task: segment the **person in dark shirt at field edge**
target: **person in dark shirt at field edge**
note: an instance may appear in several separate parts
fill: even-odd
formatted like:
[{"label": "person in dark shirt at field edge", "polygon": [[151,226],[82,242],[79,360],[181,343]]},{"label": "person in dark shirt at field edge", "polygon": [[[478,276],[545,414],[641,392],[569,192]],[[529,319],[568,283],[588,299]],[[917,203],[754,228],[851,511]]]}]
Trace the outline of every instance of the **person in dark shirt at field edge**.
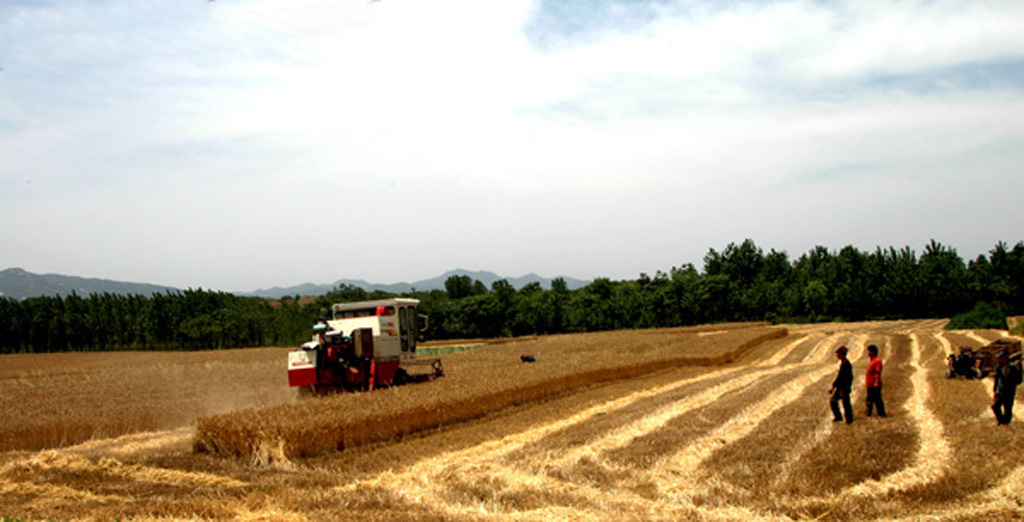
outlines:
[{"label": "person in dark shirt at field edge", "polygon": [[840,366],[838,374],[828,392],[832,395],[830,401],[830,405],[833,415],[833,422],[841,422],[844,420],[840,410],[839,403],[842,402],[843,413],[845,413],[845,422],[850,425],[853,421],[853,411],[850,397],[853,381],[853,377],[852,366],[846,356],[848,351],[845,346],[840,346],[835,352],[837,357],[840,361]]},{"label": "person in dark shirt at field edge", "polygon": [[999,425],[1010,425],[1013,416],[1012,412],[1017,388],[1022,379],[1020,367],[1020,352],[1014,356],[1012,365],[1007,352],[1003,351],[997,354],[998,365],[995,372],[993,384],[993,402],[992,409]]}]

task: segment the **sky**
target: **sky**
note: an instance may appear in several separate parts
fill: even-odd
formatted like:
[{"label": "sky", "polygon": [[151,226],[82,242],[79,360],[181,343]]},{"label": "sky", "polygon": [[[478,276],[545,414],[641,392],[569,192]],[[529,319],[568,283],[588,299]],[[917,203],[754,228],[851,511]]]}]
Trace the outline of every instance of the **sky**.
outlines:
[{"label": "sky", "polygon": [[836,1],[378,0],[6,0],[0,3],[0,267],[191,288],[241,291],[349,278],[388,283],[426,279],[455,268],[556,277],[631,279],[691,263],[701,269],[704,255],[749,238],[764,250],[786,251],[792,260],[814,249],[909,247],[920,253],[933,238],[970,261],[1003,241],[1012,246],[1024,238],[1024,1]]}]

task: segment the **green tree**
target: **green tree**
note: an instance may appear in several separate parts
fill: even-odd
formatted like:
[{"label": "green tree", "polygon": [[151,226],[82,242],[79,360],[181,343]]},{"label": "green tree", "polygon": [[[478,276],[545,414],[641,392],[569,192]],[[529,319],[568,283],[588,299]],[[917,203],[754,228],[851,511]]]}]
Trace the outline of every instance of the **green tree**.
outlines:
[{"label": "green tree", "polygon": [[931,317],[950,317],[961,311],[970,298],[967,268],[955,249],[945,247],[933,239],[925,250],[919,261],[922,297],[925,304],[924,315]]},{"label": "green tree", "polygon": [[451,299],[460,299],[474,295],[473,280],[467,275],[452,275],[446,279],[444,284],[446,292]]},{"label": "green tree", "polygon": [[822,281],[816,280],[811,280],[804,289],[804,294],[805,308],[809,313],[813,320],[823,317],[828,309],[828,298],[829,292],[827,287]]}]

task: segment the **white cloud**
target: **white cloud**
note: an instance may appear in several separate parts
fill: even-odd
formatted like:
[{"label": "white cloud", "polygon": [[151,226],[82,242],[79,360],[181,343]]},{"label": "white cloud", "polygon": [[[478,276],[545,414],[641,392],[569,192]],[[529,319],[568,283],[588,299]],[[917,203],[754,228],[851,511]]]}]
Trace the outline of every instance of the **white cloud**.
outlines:
[{"label": "white cloud", "polygon": [[[979,248],[970,227],[1016,243],[1021,210],[1007,206],[962,217],[974,227],[961,226],[942,209],[982,190],[969,179],[1018,188],[1024,130],[1017,115],[1024,107],[1020,87],[1007,80],[988,85],[943,81],[952,69],[982,65],[1012,75],[1021,61],[1020,2],[770,2],[664,6],[597,19],[595,29],[577,26],[555,45],[540,45],[526,28],[541,11],[534,2],[405,1],[193,2],[145,3],[69,2],[0,11],[10,45],[0,49],[0,224],[0,257],[29,269],[190,286],[236,289],[353,277],[384,281],[430,277],[454,267],[552,275],[629,277],[700,259],[707,249],[751,237],[765,248],[787,249],[794,258],[818,242],[832,247],[917,246],[922,237]],[[867,209],[862,222],[834,210]]]}]

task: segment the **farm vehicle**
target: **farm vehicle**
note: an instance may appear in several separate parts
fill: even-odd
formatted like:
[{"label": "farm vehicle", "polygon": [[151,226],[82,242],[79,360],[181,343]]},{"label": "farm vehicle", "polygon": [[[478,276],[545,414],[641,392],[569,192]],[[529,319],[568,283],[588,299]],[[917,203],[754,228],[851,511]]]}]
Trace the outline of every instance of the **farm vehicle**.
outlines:
[{"label": "farm vehicle", "polygon": [[346,391],[368,391],[380,387],[433,380],[444,375],[440,359],[427,360],[417,359],[416,342],[418,333],[416,307],[420,301],[409,298],[391,298],[393,299],[334,304],[329,311],[325,310],[314,327],[312,340],[288,353],[288,373],[290,386],[299,388],[302,395],[321,395]]},{"label": "farm vehicle", "polygon": [[959,354],[949,354],[947,358],[947,378],[964,377],[968,379],[983,378],[995,371],[998,364],[998,354],[1004,352],[1011,357],[1021,353],[1021,341],[1013,339],[999,339],[981,347],[974,349],[961,345]]}]

